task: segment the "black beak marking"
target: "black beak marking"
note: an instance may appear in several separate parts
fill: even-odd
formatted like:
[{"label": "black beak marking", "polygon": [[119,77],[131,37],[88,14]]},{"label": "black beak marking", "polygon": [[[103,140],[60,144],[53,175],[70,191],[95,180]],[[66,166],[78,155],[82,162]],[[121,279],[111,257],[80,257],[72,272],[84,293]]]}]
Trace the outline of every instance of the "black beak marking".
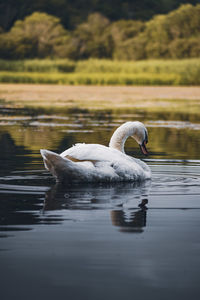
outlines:
[{"label": "black beak marking", "polygon": [[143,142],[140,146],[140,148],[143,154],[146,156],[149,154],[147,149],[146,146],[147,142],[148,144],[148,140],[146,132],[145,133],[146,137],[145,135],[145,140]]}]

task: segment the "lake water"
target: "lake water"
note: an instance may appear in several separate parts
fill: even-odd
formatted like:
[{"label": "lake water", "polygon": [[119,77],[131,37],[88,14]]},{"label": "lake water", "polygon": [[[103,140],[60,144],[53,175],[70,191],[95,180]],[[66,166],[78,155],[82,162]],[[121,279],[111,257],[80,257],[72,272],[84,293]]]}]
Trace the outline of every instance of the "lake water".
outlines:
[{"label": "lake water", "polygon": [[[72,300],[125,299],[199,299],[200,287],[200,113],[193,114],[157,113],[147,115],[144,111],[120,110],[114,113],[112,110],[91,112],[76,109],[67,111],[51,110],[32,110],[5,108],[1,107],[0,122],[0,264],[0,288],[2,300],[19,299],[68,299]],[[66,187],[57,185],[52,177],[45,169],[38,149],[45,148],[59,153],[77,142],[108,144],[112,133],[116,127],[128,120],[138,120],[144,122],[149,132],[149,142],[148,146],[150,154],[145,160],[152,170],[152,180],[141,184],[127,183],[108,185],[77,185]],[[144,159],[136,143],[131,138],[125,146],[128,154]]]}]

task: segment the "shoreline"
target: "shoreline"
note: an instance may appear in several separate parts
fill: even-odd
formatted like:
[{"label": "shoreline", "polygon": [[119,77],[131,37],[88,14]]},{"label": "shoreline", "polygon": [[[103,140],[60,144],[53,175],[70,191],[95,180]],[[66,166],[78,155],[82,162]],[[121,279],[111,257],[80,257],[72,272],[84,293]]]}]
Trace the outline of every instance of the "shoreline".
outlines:
[{"label": "shoreline", "polygon": [[0,84],[0,97],[1,105],[7,105],[21,107],[27,106],[36,107],[78,107],[90,109],[119,108],[127,108],[131,107],[142,108],[160,108],[164,109],[170,105],[170,109],[184,105],[187,111],[187,104],[198,106],[200,105],[200,86],[195,86],[191,87],[185,86],[176,87],[178,86],[83,86],[36,84]]}]

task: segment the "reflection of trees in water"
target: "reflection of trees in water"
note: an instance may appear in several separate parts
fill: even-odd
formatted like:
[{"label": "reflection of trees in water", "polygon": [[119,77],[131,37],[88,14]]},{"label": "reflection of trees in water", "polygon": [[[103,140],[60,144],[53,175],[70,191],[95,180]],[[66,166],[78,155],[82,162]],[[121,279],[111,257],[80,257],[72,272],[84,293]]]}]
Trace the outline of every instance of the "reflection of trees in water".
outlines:
[{"label": "reflection of trees in water", "polygon": [[[99,131],[97,124],[101,125],[102,124],[108,123],[108,126],[112,121],[112,111],[88,112],[87,110],[71,109],[59,111],[52,109],[50,112],[48,109],[40,112],[41,111],[34,110],[38,113],[34,115],[34,111],[30,111],[28,110],[24,112],[25,116],[29,119],[20,119],[19,112],[16,113],[17,121],[13,115],[13,119],[8,119],[14,124],[12,125],[4,126],[4,134],[8,134],[16,145],[34,151],[39,151],[40,148],[44,148],[49,149],[58,153],[70,147],[74,144],[78,142],[95,143],[99,142],[100,143],[108,142],[112,133],[105,131],[105,125],[103,130]],[[94,132],[85,133],[80,130],[91,130]],[[45,115],[38,117],[39,112]],[[80,128],[76,126],[80,124]],[[95,124],[93,127],[93,121]]]},{"label": "reflection of trees in water", "polygon": [[148,129],[149,133],[149,146],[152,152],[151,156],[159,157],[168,156],[170,152],[170,158],[185,158],[190,157],[190,159],[197,158],[200,156],[198,150],[200,147],[199,130],[188,130],[187,128],[183,129],[169,128],[155,127],[151,127]]},{"label": "reflection of trees in water", "polygon": [[[178,112],[177,110],[171,109],[171,111],[165,110],[156,112],[146,111],[144,109],[143,114],[143,119],[147,120],[145,121],[154,120],[165,120],[165,121],[169,120],[173,120],[189,122],[199,123],[199,120],[198,107],[196,111],[194,107],[193,108],[193,113],[191,113],[188,109],[188,112]],[[176,103],[176,104],[188,106],[188,101],[186,100],[178,100],[178,102],[175,100],[172,101]]]},{"label": "reflection of trees in water", "polygon": [[[11,137],[15,143],[18,147],[23,147],[30,150],[31,151],[35,151],[39,153],[39,149],[43,148],[47,148],[56,151],[58,147],[59,143],[62,138],[64,134],[64,133],[60,131],[60,128],[48,126],[43,126],[37,125],[31,126],[27,121],[26,124],[20,124],[17,126],[10,126],[6,127],[6,131]],[[34,120],[29,120],[30,123],[36,121]]]},{"label": "reflection of trees in water", "polygon": [[[96,120],[96,116],[94,116],[94,124],[92,123],[83,122],[83,127],[79,128],[73,127],[68,128],[66,123],[66,128],[62,129],[58,128],[43,128],[42,131],[35,131],[31,128],[26,129],[26,133],[20,139],[27,148],[33,149],[46,148],[54,151],[58,153],[63,151],[72,146],[73,144],[81,142],[88,143],[96,143],[106,145],[108,145],[113,132],[117,125],[114,127],[105,121],[103,124]],[[157,157],[184,158],[191,157],[189,159],[198,158],[199,154],[198,150],[200,147],[199,130],[194,130],[170,128],[165,128],[157,126],[159,127],[151,127],[148,129],[149,133],[149,146],[151,157]],[[140,158],[143,158],[136,143],[132,139],[128,139],[126,143],[126,151],[134,149],[134,152],[130,154]],[[89,130],[89,132],[84,132],[84,130]]]},{"label": "reflection of trees in water", "polygon": [[[4,153],[12,151],[12,143],[17,147],[22,147],[30,151],[34,151],[39,154],[39,148],[45,148],[54,151],[58,153],[79,142],[92,143],[98,143],[108,145],[111,136],[115,128],[123,122],[132,120],[147,120],[176,120],[183,121],[198,122],[194,114],[181,114],[172,112],[158,113],[150,113],[144,112],[136,117],[133,112],[124,110],[114,111],[110,110],[102,111],[94,111],[90,112],[86,110],[80,110],[78,109],[58,111],[53,109],[52,111],[43,111],[42,114],[48,114],[40,118],[31,111],[23,112],[27,116],[31,116],[31,118],[23,120],[17,120],[17,126],[4,126],[4,132],[0,138],[0,143],[5,147],[7,144],[7,149]],[[200,147],[199,130],[190,130],[186,128],[179,129],[173,128],[163,128],[158,126],[149,128],[149,148],[151,152],[151,157],[167,157],[170,152],[170,158],[184,158],[191,157],[189,159],[198,158],[199,154],[198,150]],[[138,147],[130,138],[126,144],[127,151],[131,150],[130,154],[141,157]],[[8,142],[8,137],[4,146],[4,138],[2,136],[8,134],[12,142],[9,146]],[[56,126],[63,123],[63,127]],[[34,127],[30,124],[34,122]],[[42,125],[39,123],[47,123]],[[122,118],[122,113],[125,116]]]},{"label": "reflection of trees in water", "polygon": [[0,134],[0,161],[1,167],[0,171],[2,174],[2,176],[4,176],[8,173],[14,170],[21,168],[27,163],[31,161],[31,157],[27,155],[31,152],[24,147],[15,145],[15,140],[14,140],[9,133],[5,132]]},{"label": "reflection of trees in water", "polygon": [[[17,170],[24,170],[27,165],[31,165],[34,159],[29,149],[28,151],[25,147],[16,145],[15,141],[8,132],[2,132],[0,135],[0,166],[1,164],[0,173],[0,199],[1,197],[0,206],[0,231],[6,231],[29,230],[31,229],[31,225],[38,224],[56,224],[61,221],[58,217],[54,218],[46,216],[41,216],[40,212],[41,204],[43,201],[38,193],[40,190],[41,179],[34,178],[34,183],[39,183],[37,190],[31,190],[31,186],[27,194],[27,180],[23,173],[18,173]],[[42,190],[40,194],[44,194]],[[7,181],[7,175],[9,178]]]}]

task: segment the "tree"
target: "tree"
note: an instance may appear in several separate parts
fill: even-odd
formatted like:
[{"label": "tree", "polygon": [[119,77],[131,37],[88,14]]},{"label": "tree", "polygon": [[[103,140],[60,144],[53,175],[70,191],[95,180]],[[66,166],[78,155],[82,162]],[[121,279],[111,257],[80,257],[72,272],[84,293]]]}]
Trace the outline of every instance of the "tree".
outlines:
[{"label": "tree", "polygon": [[12,58],[27,58],[34,57],[45,58],[43,57],[65,56],[64,49],[64,45],[66,45],[68,37],[68,33],[63,27],[60,23],[59,19],[53,16],[42,13],[35,12],[21,21],[17,21],[11,29],[10,32],[3,35],[0,40],[1,40],[0,44],[4,44],[10,50]]},{"label": "tree", "polygon": [[113,58],[118,59],[129,59],[137,59],[137,54],[133,53],[134,49],[133,51],[132,45],[135,37],[139,35],[144,29],[145,28],[145,24],[143,22],[139,21],[130,20],[126,21],[127,20],[122,20],[113,23],[110,28],[111,33],[114,44]]},{"label": "tree", "polygon": [[[189,4],[180,6],[182,7],[166,15],[162,15],[156,16],[151,20],[146,23],[146,28],[144,32],[144,36],[146,40],[146,46],[145,50],[147,58],[155,58],[194,57],[194,55],[199,56],[199,52],[198,48],[200,37],[200,5],[193,6]],[[196,49],[193,51],[193,47]]]},{"label": "tree", "polygon": [[169,56],[168,49],[168,45],[170,41],[170,37],[168,28],[166,26],[166,16],[164,15],[160,15],[153,18],[153,19],[146,23],[145,35],[146,43],[146,56],[149,57],[154,58],[158,58],[162,57],[164,58]]},{"label": "tree", "polygon": [[74,59],[86,59],[90,57],[95,58],[111,58],[112,56],[113,44],[111,35],[108,29],[110,24],[109,20],[100,14],[96,13],[89,15],[87,22],[80,24],[73,32],[68,44],[67,49],[67,57]]},{"label": "tree", "polygon": [[[111,23],[109,19],[99,13],[94,13],[89,15],[87,20],[76,27],[73,31],[69,32],[62,26],[58,18],[48,14],[36,12],[22,20],[16,22],[9,32],[5,32],[0,28],[0,58],[13,59],[55,57],[66,57],[74,60],[92,58],[111,58],[123,60],[133,60],[153,58],[169,58],[200,57],[199,43],[200,39],[200,4],[194,6],[190,4],[186,4],[166,15],[158,15],[154,17],[149,21],[145,22],[133,20],[123,20]],[[169,0],[162,0],[161,3],[169,4]],[[42,6],[47,0],[42,0],[41,2]],[[59,5],[65,3],[59,0]],[[77,3],[81,0],[73,0]],[[49,0],[52,4],[54,0]]]},{"label": "tree", "polygon": [[170,56],[173,58],[181,58],[200,57],[200,38],[192,38],[188,39],[184,38],[179,38],[170,43],[169,48]]},{"label": "tree", "polygon": [[171,39],[182,38],[190,38],[193,36],[199,36],[200,34],[200,5],[192,6],[194,5],[187,4],[185,5],[180,6],[180,8],[166,15],[165,25],[168,29]]}]

